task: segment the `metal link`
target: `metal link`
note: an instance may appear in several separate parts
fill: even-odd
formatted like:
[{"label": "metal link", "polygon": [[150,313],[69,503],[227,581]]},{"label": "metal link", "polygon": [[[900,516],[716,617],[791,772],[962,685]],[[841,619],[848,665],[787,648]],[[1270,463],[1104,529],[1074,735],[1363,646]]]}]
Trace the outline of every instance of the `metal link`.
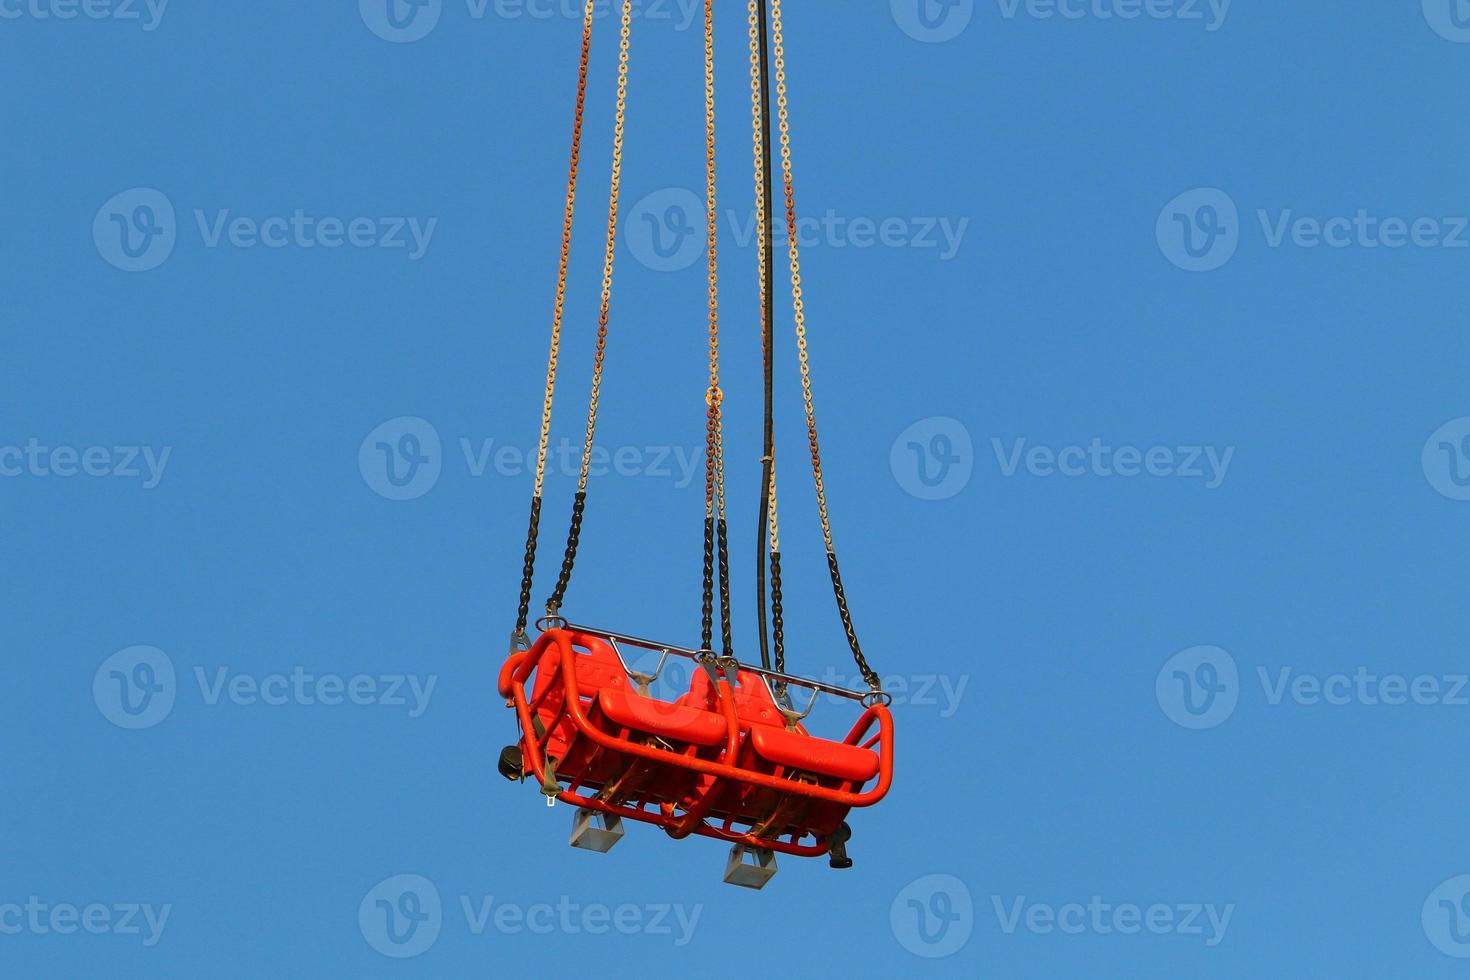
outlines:
[{"label": "metal link", "polygon": [[593,27],[595,16],[595,0],[587,0],[585,5],[561,242],[542,412],[539,433],[537,460],[515,635],[523,637],[528,618],[538,540],[539,524],[545,478],[566,295],[580,164]]},{"label": "metal link", "polygon": [[775,670],[779,673],[786,673],[784,626],[784,611],[781,584],[781,553],[773,550],[770,556],[770,565],[772,588],[772,622],[773,644],[775,659]]},{"label": "metal link", "polygon": [[[576,496],[563,563],[555,592],[547,604],[549,612],[559,610],[564,600],[576,559],[596,431],[605,361],[616,249],[628,84],[632,13],[634,0],[623,0],[620,23],[619,59],[607,226],[604,254],[603,275],[587,421]],[[589,17],[595,1],[588,0]]]},{"label": "metal link", "polygon": [[756,214],[756,226],[758,230],[758,263],[764,406],[762,472],[757,533],[756,576],[757,624],[762,667],[769,669],[771,664],[766,617],[766,561],[767,536],[774,528],[776,507],[774,445],[773,254],[773,225],[769,205],[772,194],[769,139],[771,126],[769,94],[767,9],[765,0],[748,0],[748,29]]},{"label": "metal link", "polygon": [[523,563],[523,570],[516,626],[516,634],[523,634],[528,620],[534,573],[534,567],[537,548],[542,501],[540,496],[535,496],[532,501],[528,532]]},{"label": "metal link", "polygon": [[788,89],[786,70],[782,0],[770,0],[772,44],[781,148],[781,162],[786,208],[788,255],[801,382],[811,460],[819,514],[838,611],[854,658],[865,679],[874,690],[881,689],[881,680],[868,664],[855,631],[842,582],[836,555],[827,501],[815,410],[800,259],[800,237],[798,233]]},{"label": "metal link", "polygon": [[555,614],[562,606],[574,567],[580,541],[580,536],[585,508],[586,496],[585,492],[578,492],[575,496],[571,520],[566,547],[557,583],[552,597],[547,600],[546,607],[549,613]]},{"label": "metal link", "polygon": [[731,656],[732,642],[723,450],[723,393],[720,383],[718,239],[719,221],[716,155],[715,61],[713,0],[704,0],[704,74],[706,161],[706,224],[709,378],[706,396],[706,481],[702,640],[704,647],[712,646],[712,623],[717,547],[722,639],[725,656]]}]

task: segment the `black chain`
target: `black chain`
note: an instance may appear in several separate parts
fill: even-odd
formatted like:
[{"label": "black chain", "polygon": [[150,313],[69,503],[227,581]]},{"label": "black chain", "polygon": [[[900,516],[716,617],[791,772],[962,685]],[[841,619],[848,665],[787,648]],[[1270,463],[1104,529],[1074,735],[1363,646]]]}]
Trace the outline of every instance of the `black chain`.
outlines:
[{"label": "black chain", "polygon": [[715,547],[714,542],[715,534],[713,518],[705,518],[704,529],[703,583],[701,650],[712,650],[713,622],[713,611]]},{"label": "black chain", "polygon": [[827,558],[837,604],[842,623],[855,661],[867,684],[876,692],[882,689],[882,680],[870,667],[864,655],[854,628],[845,593],[836,553],[829,552]]},{"label": "black chain", "polygon": [[721,625],[723,653],[726,658],[734,658],[732,634],[730,585],[727,522],[721,518],[717,524],[719,584],[720,591]]},{"label": "black chain", "polygon": [[554,615],[561,609],[573,570],[580,541],[580,535],[586,499],[586,491],[579,491],[575,496],[566,548],[557,584],[553,595],[547,602],[547,612]]},{"label": "black chain", "polygon": [[523,569],[516,629],[517,634],[524,634],[528,622],[539,530],[539,523],[542,504],[541,496],[533,496],[530,513],[529,524],[523,564]]},{"label": "black chain", "polygon": [[781,554],[777,550],[770,554],[772,594],[772,602],[771,606],[773,642],[775,657],[775,670],[779,673],[785,674],[784,615],[781,582]]}]

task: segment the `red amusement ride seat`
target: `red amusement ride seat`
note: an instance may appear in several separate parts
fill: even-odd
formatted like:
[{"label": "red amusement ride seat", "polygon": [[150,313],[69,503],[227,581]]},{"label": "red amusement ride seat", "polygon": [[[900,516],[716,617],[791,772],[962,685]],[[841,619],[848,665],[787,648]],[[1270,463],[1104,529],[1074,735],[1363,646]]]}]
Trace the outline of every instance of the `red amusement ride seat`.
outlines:
[{"label": "red amusement ride seat", "polygon": [[[588,812],[604,816],[602,837],[590,837],[580,845],[603,850],[615,843],[622,818],[658,825],[676,839],[697,835],[728,841],[746,850],[817,856],[845,843],[844,820],[852,808],[870,806],[887,794],[893,775],[893,717],[879,695],[864,695],[756,668],[740,667],[701,653],[577,625],[548,628],[530,649],[514,652],[500,671],[499,690],[516,711],[522,735],[508,776],[535,778],[550,801],[560,800],[580,808],[578,829],[591,829]],[[832,741],[810,734],[771,690],[775,685],[810,686],[813,694],[834,694],[866,705],[844,741]],[[621,658],[620,643],[696,662],[690,691],[672,702],[636,690],[630,675],[646,683],[658,679],[630,671]]]},{"label": "red amusement ride seat", "polygon": [[[571,843],[586,850],[607,851],[622,837],[624,819],[653,825],[675,838],[706,837],[732,844],[725,880],[761,888],[775,872],[775,853],[809,857],[828,854],[833,868],[851,867],[846,851],[849,811],[878,803],[892,784],[894,740],[891,700],[863,654],[850,614],[833,542],[813,400],[793,182],[781,0],[751,0],[749,25],[756,169],[756,211],[760,235],[765,406],[757,560],[757,621],[761,667],[741,663],[734,654],[730,597],[719,338],[715,158],[713,0],[705,1],[706,163],[709,307],[709,382],[703,407],[706,448],[702,630],[699,648],[682,648],[606,630],[570,625],[560,614],[576,560],[585,508],[610,319],[633,0],[622,0],[613,165],[590,402],[580,471],[563,562],[535,643],[527,633],[568,273],[596,0],[586,0],[568,185],[533,497],[511,653],[499,672],[498,691],[515,713],[518,740],[501,754],[500,771],[511,780],[535,779],[550,805],[559,800],[576,807]],[[777,520],[772,384],[774,296],[772,202],[771,76],[773,65],[779,125],[789,264],[809,450],[825,551],[844,634],[869,690],[860,693],[786,673],[779,530]],[[856,718],[841,742],[819,737],[802,725],[822,694],[850,705]],[[667,690],[666,666],[682,658],[692,671],[688,689]],[[658,659],[650,674],[634,670],[624,651]],[[721,654],[713,651],[716,586],[719,600]],[[807,692],[804,710],[796,710],[792,692]],[[767,622],[767,571],[770,585],[770,618]]]}]

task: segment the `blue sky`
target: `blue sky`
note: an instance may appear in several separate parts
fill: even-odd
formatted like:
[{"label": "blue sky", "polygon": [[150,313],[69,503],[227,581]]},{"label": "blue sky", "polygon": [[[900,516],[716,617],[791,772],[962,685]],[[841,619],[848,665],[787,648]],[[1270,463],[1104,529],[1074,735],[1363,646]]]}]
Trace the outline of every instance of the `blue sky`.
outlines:
[{"label": "blue sky", "polygon": [[[1470,4],[1454,0],[1347,5],[1209,0],[789,0],[786,13],[805,292],[836,539],[860,636],[897,699],[898,779],[887,801],[854,817],[853,870],[790,860],[760,894],[722,885],[723,847],[635,828],[605,857],[567,848],[570,812],[496,776],[494,760],[515,729],[493,688],[514,614],[558,243],[580,14],[576,0],[341,0],[330,4],[0,0],[0,79],[5,83],[0,433],[10,684],[0,686],[0,974],[19,977],[447,976],[569,967],[748,973],[747,942],[799,972],[1029,977],[1459,976],[1470,953],[1470,871],[1449,764],[1470,717],[1462,623],[1470,438],[1463,297],[1470,243],[1466,124],[1453,103],[1470,67]],[[586,527],[566,610],[575,619],[691,645],[698,642],[704,365],[702,33],[690,0],[648,0],[636,16],[609,362]],[[717,9],[722,296],[738,652],[751,659],[759,381],[744,4]],[[600,5],[537,599],[548,592],[573,491],[601,268],[616,38]],[[790,316],[782,308],[777,409],[790,666],[837,683],[857,684],[830,597],[804,446]],[[813,727],[845,730],[843,706],[822,703]]]}]

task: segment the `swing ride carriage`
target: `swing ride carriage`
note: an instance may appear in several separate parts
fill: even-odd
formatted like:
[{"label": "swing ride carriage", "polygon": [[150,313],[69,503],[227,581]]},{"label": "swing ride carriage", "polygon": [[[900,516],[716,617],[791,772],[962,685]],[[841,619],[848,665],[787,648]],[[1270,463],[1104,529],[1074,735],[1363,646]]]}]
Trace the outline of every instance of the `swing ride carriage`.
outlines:
[{"label": "swing ride carriage", "polygon": [[[595,7],[586,0],[564,221],[536,470],[516,625],[497,686],[515,715],[519,740],[501,753],[500,773],[513,781],[535,780],[550,806],[559,800],[574,807],[572,846],[605,853],[622,838],[624,820],[660,826],[671,838],[708,837],[732,844],[724,878],[728,883],[760,889],[776,873],[776,853],[805,857],[828,855],[833,868],[848,868],[849,811],[879,803],[892,783],[894,739],[891,699],[865,658],[853,625],[834,548],[814,408],[798,241],[781,0],[748,0],[751,87],[765,400],[764,439],[756,564],[760,667],[740,662],[732,641],[723,441],[723,393],[720,386],[714,86],[714,0],[704,0],[709,377],[705,408],[706,452],[702,635],[696,650],[567,622],[561,612],[575,562],[585,508],[607,340],[618,216],[633,0],[622,0],[611,186],[589,408],[578,485],[561,569],[534,642],[527,631],[567,283]],[[862,693],[786,673],[773,424],[772,72],[798,361],[818,510],[840,622],[868,690]],[[849,705],[858,718],[841,742],[817,737],[803,725],[822,695]],[[689,688],[666,700],[651,690],[672,662],[683,660],[690,669]],[[720,612],[720,651],[714,649],[715,594]]]}]

